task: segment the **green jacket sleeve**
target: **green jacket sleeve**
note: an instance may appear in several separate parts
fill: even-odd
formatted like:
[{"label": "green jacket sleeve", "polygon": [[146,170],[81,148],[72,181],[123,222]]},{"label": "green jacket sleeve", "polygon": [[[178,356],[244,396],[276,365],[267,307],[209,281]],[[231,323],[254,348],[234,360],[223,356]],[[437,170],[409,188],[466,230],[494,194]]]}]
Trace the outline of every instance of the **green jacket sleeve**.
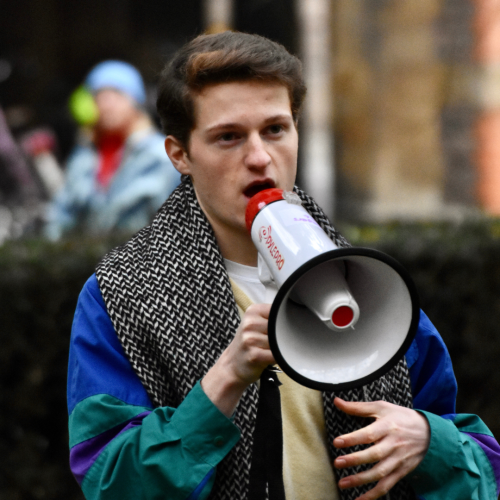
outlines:
[{"label": "green jacket sleeve", "polygon": [[[207,498],[215,478],[215,467],[239,440],[239,430],[212,403],[205,394],[198,383],[177,409],[165,407],[150,411],[142,418],[130,418],[120,425],[103,432],[102,427],[108,427],[113,420],[118,421],[129,412],[143,412],[143,408],[128,408],[126,404],[110,396],[96,396],[86,399],[76,407],[69,424],[80,431],[73,433],[78,442],[78,435],[88,443],[89,436],[96,435],[106,444],[83,478],[81,486],[86,498],[95,500],[154,499],[190,500]],[[113,438],[107,443],[107,437]],[[118,431],[114,436],[113,429]]]},{"label": "green jacket sleeve", "polygon": [[[492,447],[497,448],[496,442],[488,428],[476,415],[462,414],[454,414],[441,417],[429,412],[420,411],[428,420],[431,431],[430,445],[426,455],[421,463],[407,478],[420,499],[429,500],[493,500],[497,498],[495,474],[490,459],[487,454],[488,442],[492,442]],[[490,452],[495,453],[493,448]]]}]

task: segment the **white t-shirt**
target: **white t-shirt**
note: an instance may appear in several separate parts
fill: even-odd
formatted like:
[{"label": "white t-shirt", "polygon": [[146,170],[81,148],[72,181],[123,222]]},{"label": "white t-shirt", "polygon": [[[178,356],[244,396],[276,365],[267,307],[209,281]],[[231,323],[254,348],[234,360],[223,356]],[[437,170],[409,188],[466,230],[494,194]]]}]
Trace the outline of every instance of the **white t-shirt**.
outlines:
[{"label": "white t-shirt", "polygon": [[258,268],[256,267],[243,265],[235,262],[224,259],[225,265],[229,276],[248,297],[254,303],[266,303],[271,304],[277,293],[277,287],[273,284],[266,286],[262,284],[258,276]]}]

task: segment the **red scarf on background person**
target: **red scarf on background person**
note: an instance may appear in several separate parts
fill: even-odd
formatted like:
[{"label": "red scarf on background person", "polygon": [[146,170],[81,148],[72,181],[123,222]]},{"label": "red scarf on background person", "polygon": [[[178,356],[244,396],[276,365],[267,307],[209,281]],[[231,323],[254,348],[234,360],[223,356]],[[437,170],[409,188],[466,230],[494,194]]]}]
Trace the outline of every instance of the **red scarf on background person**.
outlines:
[{"label": "red scarf on background person", "polygon": [[96,178],[99,185],[104,188],[108,188],[114,175],[118,169],[122,158],[125,142],[125,138],[119,134],[108,134],[99,136],[96,142],[99,159],[99,161]]}]

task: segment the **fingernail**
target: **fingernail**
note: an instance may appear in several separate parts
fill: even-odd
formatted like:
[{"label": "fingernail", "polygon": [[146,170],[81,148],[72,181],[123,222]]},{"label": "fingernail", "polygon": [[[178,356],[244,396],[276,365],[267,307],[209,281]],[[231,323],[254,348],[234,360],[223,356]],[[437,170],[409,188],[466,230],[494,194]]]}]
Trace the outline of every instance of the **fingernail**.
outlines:
[{"label": "fingernail", "polygon": [[333,443],[335,447],[341,447],[345,444],[344,440],[340,438],[336,438]]},{"label": "fingernail", "polygon": [[346,466],[346,462],[345,459],[340,458],[336,460],[335,461],[335,467],[340,468],[342,468]]}]

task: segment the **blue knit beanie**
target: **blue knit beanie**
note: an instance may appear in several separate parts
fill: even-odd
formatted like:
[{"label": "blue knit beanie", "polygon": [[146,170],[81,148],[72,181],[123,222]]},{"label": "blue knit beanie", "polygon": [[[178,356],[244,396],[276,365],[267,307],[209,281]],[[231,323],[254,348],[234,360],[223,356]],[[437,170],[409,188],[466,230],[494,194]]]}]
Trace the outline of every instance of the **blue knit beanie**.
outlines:
[{"label": "blue knit beanie", "polygon": [[141,75],[135,67],[125,62],[114,60],[110,60],[99,63],[91,70],[86,79],[85,84],[93,94],[94,93],[104,88],[113,88],[122,92],[128,95],[137,103],[144,105],[146,101],[146,94],[143,81]]}]

